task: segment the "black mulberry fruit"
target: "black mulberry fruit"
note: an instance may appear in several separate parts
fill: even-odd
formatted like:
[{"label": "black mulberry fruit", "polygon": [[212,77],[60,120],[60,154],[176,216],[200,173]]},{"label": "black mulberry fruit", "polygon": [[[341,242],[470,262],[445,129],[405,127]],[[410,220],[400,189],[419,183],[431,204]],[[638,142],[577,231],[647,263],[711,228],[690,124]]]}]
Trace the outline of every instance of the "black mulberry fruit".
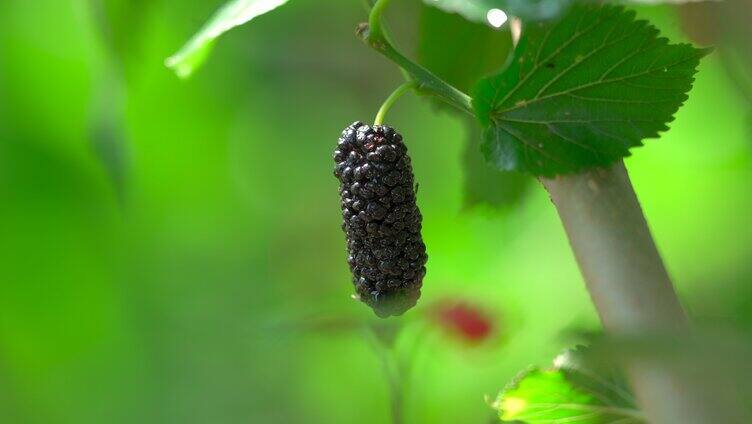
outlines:
[{"label": "black mulberry fruit", "polygon": [[427,260],[426,249],[420,233],[422,217],[417,206],[411,162],[401,136],[388,126],[376,125],[370,126],[357,121],[344,130],[334,153],[335,167],[334,173],[340,182],[341,205],[349,253],[348,261],[353,277],[353,283],[360,299],[373,308],[376,314],[383,318],[394,315],[400,315],[415,305],[419,297]]}]

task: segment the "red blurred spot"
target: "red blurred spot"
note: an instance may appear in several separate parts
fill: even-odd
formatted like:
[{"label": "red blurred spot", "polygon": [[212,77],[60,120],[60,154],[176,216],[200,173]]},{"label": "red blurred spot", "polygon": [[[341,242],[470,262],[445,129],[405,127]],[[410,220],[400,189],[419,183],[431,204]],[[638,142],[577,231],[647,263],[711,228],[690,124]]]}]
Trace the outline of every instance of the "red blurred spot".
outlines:
[{"label": "red blurred spot", "polygon": [[473,343],[479,343],[489,338],[493,330],[493,323],[491,318],[478,307],[462,302],[450,303],[446,302],[438,305],[434,311],[434,315],[440,326],[464,340]]}]

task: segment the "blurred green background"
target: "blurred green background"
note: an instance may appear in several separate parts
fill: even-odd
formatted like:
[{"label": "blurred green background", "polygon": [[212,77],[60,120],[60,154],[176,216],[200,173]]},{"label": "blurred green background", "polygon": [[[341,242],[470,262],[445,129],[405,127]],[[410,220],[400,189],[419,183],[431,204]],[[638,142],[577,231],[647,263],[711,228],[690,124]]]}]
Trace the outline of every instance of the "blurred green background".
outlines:
[{"label": "blurred green background", "polygon": [[[383,99],[400,81],[400,72],[353,37],[354,25],[367,17],[361,2],[348,0],[297,0],[223,37],[208,64],[188,81],[181,81],[162,64],[222,3],[218,0],[1,0],[0,5],[0,423],[385,423],[389,414],[387,385],[376,354],[360,330],[344,331],[315,324],[321,320],[348,323],[374,319],[367,307],[352,301],[331,153],[341,130],[354,120],[370,120]],[[512,190],[522,197],[499,212],[488,206],[467,207],[466,199],[484,195],[466,192],[466,164],[481,157],[466,158],[467,123],[416,96],[406,96],[387,119],[404,134],[412,154],[430,259],[421,302],[405,319],[416,321],[440,299],[470,299],[492,313],[497,331],[493,342],[470,347],[433,332],[418,349],[406,403],[407,423],[484,423],[494,415],[483,395],[493,396],[520,370],[531,364],[545,365],[559,351],[573,343],[561,334],[572,328],[598,330],[598,323],[555,211],[542,188],[532,183],[525,191],[490,185],[478,191]],[[626,161],[659,246],[686,305],[697,320],[737,328],[752,328],[752,229],[752,140],[749,105],[715,53],[703,61],[693,92],[668,132]],[[399,4],[389,18],[404,50],[417,55],[420,24],[429,25],[418,1]],[[668,5],[639,9],[674,40],[684,40],[682,11]],[[417,335],[404,332],[402,344]]]}]

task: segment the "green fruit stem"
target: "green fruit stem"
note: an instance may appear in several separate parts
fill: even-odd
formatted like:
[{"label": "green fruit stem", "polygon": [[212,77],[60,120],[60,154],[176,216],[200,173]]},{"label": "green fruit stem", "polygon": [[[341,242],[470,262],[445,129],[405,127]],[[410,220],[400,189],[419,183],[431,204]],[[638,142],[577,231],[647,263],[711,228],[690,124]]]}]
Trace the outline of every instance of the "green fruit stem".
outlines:
[{"label": "green fruit stem", "polygon": [[392,44],[384,31],[381,17],[390,0],[378,0],[373,7],[369,16],[369,23],[359,25],[356,34],[362,41],[396,64],[409,75],[411,79],[415,81],[416,89],[435,95],[447,103],[475,117],[472,102],[472,98],[443,80],[428,70],[401,54]]},{"label": "green fruit stem", "polygon": [[374,121],[374,125],[382,125],[384,121],[386,115],[399,98],[403,95],[408,91],[416,87],[416,82],[411,80],[404,83],[397,88],[385,101],[380,108],[378,112]]},{"label": "green fruit stem", "polygon": [[[644,336],[648,334],[680,335],[689,331],[689,323],[651,234],[623,162],[619,162],[608,169],[593,169],[580,174],[564,175],[551,179],[541,179],[558,211],[588,289],[606,332],[612,336]],[[665,361],[644,359],[632,359],[625,364],[639,403],[651,423],[714,423],[717,416],[711,417],[701,389],[690,381],[685,372],[668,367]]]}]

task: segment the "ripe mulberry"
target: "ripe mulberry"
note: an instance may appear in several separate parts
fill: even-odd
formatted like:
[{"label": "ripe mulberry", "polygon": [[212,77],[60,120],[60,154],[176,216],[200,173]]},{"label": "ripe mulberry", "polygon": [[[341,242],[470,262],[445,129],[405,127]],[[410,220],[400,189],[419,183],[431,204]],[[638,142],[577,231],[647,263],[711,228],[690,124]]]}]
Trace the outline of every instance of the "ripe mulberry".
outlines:
[{"label": "ripe mulberry", "polygon": [[411,162],[401,136],[388,126],[376,125],[372,127],[356,121],[343,131],[334,154],[335,167],[334,174],[340,181],[341,206],[343,217],[343,229],[346,234],[349,254],[348,261],[353,277],[353,283],[360,300],[372,307],[377,315],[383,318],[393,315],[401,315],[417,303],[426,269],[427,255],[421,234],[422,216],[417,206]]}]

